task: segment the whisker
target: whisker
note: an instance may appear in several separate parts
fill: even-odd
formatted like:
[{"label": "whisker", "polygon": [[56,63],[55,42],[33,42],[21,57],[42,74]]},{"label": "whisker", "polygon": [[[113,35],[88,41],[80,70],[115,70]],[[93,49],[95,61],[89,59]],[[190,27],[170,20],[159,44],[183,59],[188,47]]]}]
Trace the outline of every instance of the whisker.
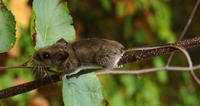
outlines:
[{"label": "whisker", "polygon": [[38,63],[34,61],[31,61],[31,65],[33,66],[32,71],[33,69],[33,74],[34,74],[36,78],[42,78],[46,76],[50,76],[49,72],[54,73],[59,73],[55,71],[48,69],[50,68],[42,64]]}]

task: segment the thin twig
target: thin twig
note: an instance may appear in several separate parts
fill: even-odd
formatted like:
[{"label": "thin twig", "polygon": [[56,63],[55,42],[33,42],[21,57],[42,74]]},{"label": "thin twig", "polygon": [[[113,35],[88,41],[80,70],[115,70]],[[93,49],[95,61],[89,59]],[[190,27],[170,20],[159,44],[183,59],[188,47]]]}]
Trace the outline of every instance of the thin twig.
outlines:
[{"label": "thin twig", "polygon": [[[96,75],[100,76],[101,75],[123,75],[130,74],[135,75],[148,73],[160,71],[176,71],[180,72],[179,71],[183,72],[187,71],[185,72],[189,72],[191,69],[187,67],[177,67],[172,66],[168,67],[162,67],[152,68],[136,70],[119,70],[121,71],[117,70],[110,70],[101,72],[97,72]],[[193,67],[193,70],[196,70],[200,69],[200,65],[197,65]]]},{"label": "thin twig", "polygon": [[[186,57],[189,65],[190,71],[190,72],[192,76],[199,85],[200,85],[200,81],[198,77],[196,75],[193,70],[193,65],[190,57],[188,52],[183,48],[178,46],[173,46],[178,49],[183,53],[184,53],[184,54]],[[166,67],[168,67],[167,65]]]},{"label": "thin twig", "polygon": [[14,66],[4,67],[0,67],[0,70],[4,70],[13,69],[24,68],[33,69],[35,67],[29,66],[24,66],[18,65],[20,66]]},{"label": "thin twig", "polygon": [[[22,66],[25,64],[21,64],[23,65],[16,66],[2,67],[0,67],[0,72],[2,70],[15,69],[23,68],[26,69],[34,69],[36,67],[30,66]],[[57,72],[52,70],[44,70],[55,74],[59,72]]]},{"label": "thin twig", "polygon": [[[181,33],[181,34],[178,39],[178,41],[182,40],[182,38],[183,38],[191,23],[193,18],[200,3],[200,0],[197,0],[191,14],[182,32]],[[170,64],[172,59],[174,55],[174,53],[171,53],[167,61],[167,62],[166,66],[170,66],[168,65]]]},{"label": "thin twig", "polygon": [[25,66],[31,61],[32,61],[33,58],[32,57],[27,60],[22,64],[21,65],[21,66]]},{"label": "thin twig", "polygon": [[24,68],[33,69],[34,67],[29,66],[25,66],[33,59],[31,58],[30,58],[23,63],[23,64],[16,66],[2,67],[0,67],[0,70],[4,70],[13,69]]},{"label": "thin twig", "polygon": [[182,32],[180,36],[179,37],[178,41],[182,40],[182,38],[183,38],[191,23],[195,14],[200,3],[200,0],[197,0],[191,14]]}]

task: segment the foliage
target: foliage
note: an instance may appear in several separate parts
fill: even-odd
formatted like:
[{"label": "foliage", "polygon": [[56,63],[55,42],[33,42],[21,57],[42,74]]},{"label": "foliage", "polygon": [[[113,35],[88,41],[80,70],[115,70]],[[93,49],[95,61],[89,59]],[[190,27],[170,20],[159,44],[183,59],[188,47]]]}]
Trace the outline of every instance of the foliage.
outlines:
[{"label": "foliage", "polygon": [[16,32],[15,27],[16,23],[13,15],[12,14],[6,7],[1,0],[0,1],[0,21],[1,19],[0,26],[0,43],[1,41],[0,48],[0,53],[5,52],[11,49],[15,43],[15,30]]},{"label": "foliage", "polygon": [[[0,52],[0,65],[11,66],[19,65],[28,59],[35,51],[32,39],[32,35],[36,34],[36,49],[55,43],[56,40],[62,37],[69,41],[76,39],[80,39],[90,37],[98,37],[117,40],[127,47],[142,45],[158,45],[168,43],[176,42],[176,33],[178,36],[185,23],[188,16],[191,12],[192,2],[186,0],[182,1],[162,0],[102,0],[96,1],[86,0],[82,1],[78,0],[71,0],[67,3],[63,0],[34,0],[32,8],[32,15],[30,29],[23,25],[16,20],[17,25],[17,33],[15,34],[15,21],[9,10],[11,10],[15,17],[15,20],[19,15],[15,11],[21,9],[12,7],[14,0],[5,0],[6,8],[0,0]],[[105,99],[109,101],[110,106],[165,106],[171,105],[176,106],[196,106],[200,104],[200,96],[199,88],[193,81],[188,72],[167,72],[163,70],[163,71],[141,75],[117,75],[99,76],[101,87],[99,81],[93,74],[90,76],[84,75],[77,78],[74,78],[69,81],[65,79],[63,89],[63,96],[65,103],[71,103],[68,98],[79,101],[81,103],[93,103],[93,100],[98,101],[97,104],[103,98],[102,96],[101,85],[102,86]],[[61,89],[61,84],[60,83],[45,87],[38,90],[39,91],[30,92],[6,99],[1,101],[2,106],[6,105],[11,106],[15,105],[22,106],[32,105],[35,99],[38,99],[37,95],[42,95],[43,99],[39,99],[40,103],[53,106],[64,105],[62,102]],[[0,82],[1,84],[0,89],[4,89],[18,84],[34,80],[34,77],[31,70],[23,69],[18,69],[14,70],[9,70],[0,72]],[[168,57],[166,56],[161,56],[153,59],[126,65],[118,70],[139,69],[153,67],[159,67],[164,65]],[[187,35],[199,34],[199,14],[190,28]],[[180,54],[177,54],[170,65],[183,66],[187,63]],[[93,98],[87,102],[79,98],[83,97],[88,93],[92,95],[96,93],[100,95],[98,100]],[[25,0],[17,0],[19,4],[23,1],[24,9],[23,14],[31,14],[24,11],[31,7],[31,6],[24,2]],[[200,63],[197,59],[199,50],[191,54],[193,56],[195,62],[199,64]],[[73,93],[74,98],[72,98],[67,94]],[[73,16],[74,25],[72,19],[69,13]],[[89,89],[94,92],[85,92]],[[25,19],[30,21],[30,16]],[[74,26],[76,30],[76,37],[75,35]],[[17,3],[15,7],[20,7]],[[69,5],[69,11],[66,6]],[[29,4],[33,2],[29,0]],[[15,44],[15,36],[17,39]],[[1,53],[7,51],[9,53]],[[74,90],[77,92],[69,92]],[[90,86],[84,86],[88,84]],[[77,91],[79,89],[81,93]],[[12,48],[14,44],[16,45]]]},{"label": "foliage", "polygon": [[89,73],[91,74],[81,75],[81,76],[77,78],[73,78],[69,80],[65,79],[63,81],[63,99],[66,106],[100,106],[103,99],[102,91],[101,90],[101,86],[99,82],[97,77],[96,77],[95,73]]},{"label": "foliage", "polygon": [[[48,0],[42,0],[44,1],[36,0],[33,3],[33,8],[35,15],[35,27],[37,40],[36,47],[37,49],[43,47],[50,45],[51,45],[61,38],[65,38],[67,41],[71,41],[75,39],[75,32],[73,26],[71,25],[72,23],[72,19],[67,8],[67,6],[66,2],[63,2],[61,3],[57,0],[52,1]],[[34,27],[33,25],[32,27]]]}]

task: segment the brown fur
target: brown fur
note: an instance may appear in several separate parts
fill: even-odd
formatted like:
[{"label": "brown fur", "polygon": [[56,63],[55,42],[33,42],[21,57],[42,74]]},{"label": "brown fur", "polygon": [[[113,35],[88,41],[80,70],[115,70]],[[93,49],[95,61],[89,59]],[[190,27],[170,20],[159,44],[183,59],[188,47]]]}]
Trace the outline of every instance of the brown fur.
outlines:
[{"label": "brown fur", "polygon": [[[117,61],[120,59],[124,52],[124,46],[119,43],[115,41],[111,40],[92,38],[88,39],[80,40],[68,43],[63,39],[61,39],[55,44],[54,45],[43,48],[42,48],[34,54],[33,58],[36,63],[42,64],[46,66],[53,67],[57,69],[62,72],[66,73],[66,74],[74,72],[77,69],[82,66],[87,66],[96,65],[100,66],[104,68],[112,68],[116,67]],[[49,58],[43,58],[45,53],[49,53]]]}]

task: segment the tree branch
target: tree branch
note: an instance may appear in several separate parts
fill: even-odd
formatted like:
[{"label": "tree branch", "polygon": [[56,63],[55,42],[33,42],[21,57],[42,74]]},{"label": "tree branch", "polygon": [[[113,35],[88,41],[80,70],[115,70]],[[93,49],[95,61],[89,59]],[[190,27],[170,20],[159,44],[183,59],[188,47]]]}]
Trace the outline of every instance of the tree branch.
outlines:
[{"label": "tree branch", "polygon": [[158,56],[171,53],[172,52],[178,51],[176,50],[178,49],[171,47],[170,47],[170,45],[172,46],[176,46],[186,48],[191,48],[197,46],[199,46],[200,44],[200,37],[194,37],[194,38],[186,40],[180,41],[174,44],[168,44],[169,46],[169,47],[167,47],[155,49],[142,51],[131,55],[124,55],[121,59],[118,64],[119,64],[119,65],[128,63],[138,61],[140,61],[144,59],[148,59],[154,57],[154,56]]},{"label": "tree branch", "polygon": [[[49,78],[48,76],[40,79],[23,84],[8,88],[0,91],[0,99],[8,97],[27,92],[45,85],[50,84],[54,82],[60,81],[60,74],[54,74],[56,75],[51,75]],[[144,59],[148,59],[155,56],[158,56],[170,53],[178,50],[174,49],[176,48],[170,47],[164,47],[166,48],[152,49],[154,50],[141,51],[137,53],[130,55],[125,55],[123,56],[118,64],[118,65],[122,65],[128,63],[138,61],[140,61]],[[181,47],[188,48],[194,47],[196,46],[200,46],[200,37],[196,37],[194,38],[178,42],[174,44],[167,44],[169,45]],[[76,76],[77,76],[88,73],[96,71],[97,70],[84,70],[86,71],[82,71],[74,75],[67,77],[70,78]],[[170,70],[170,66],[169,69],[167,70]],[[120,71],[115,71],[118,72]]]}]

